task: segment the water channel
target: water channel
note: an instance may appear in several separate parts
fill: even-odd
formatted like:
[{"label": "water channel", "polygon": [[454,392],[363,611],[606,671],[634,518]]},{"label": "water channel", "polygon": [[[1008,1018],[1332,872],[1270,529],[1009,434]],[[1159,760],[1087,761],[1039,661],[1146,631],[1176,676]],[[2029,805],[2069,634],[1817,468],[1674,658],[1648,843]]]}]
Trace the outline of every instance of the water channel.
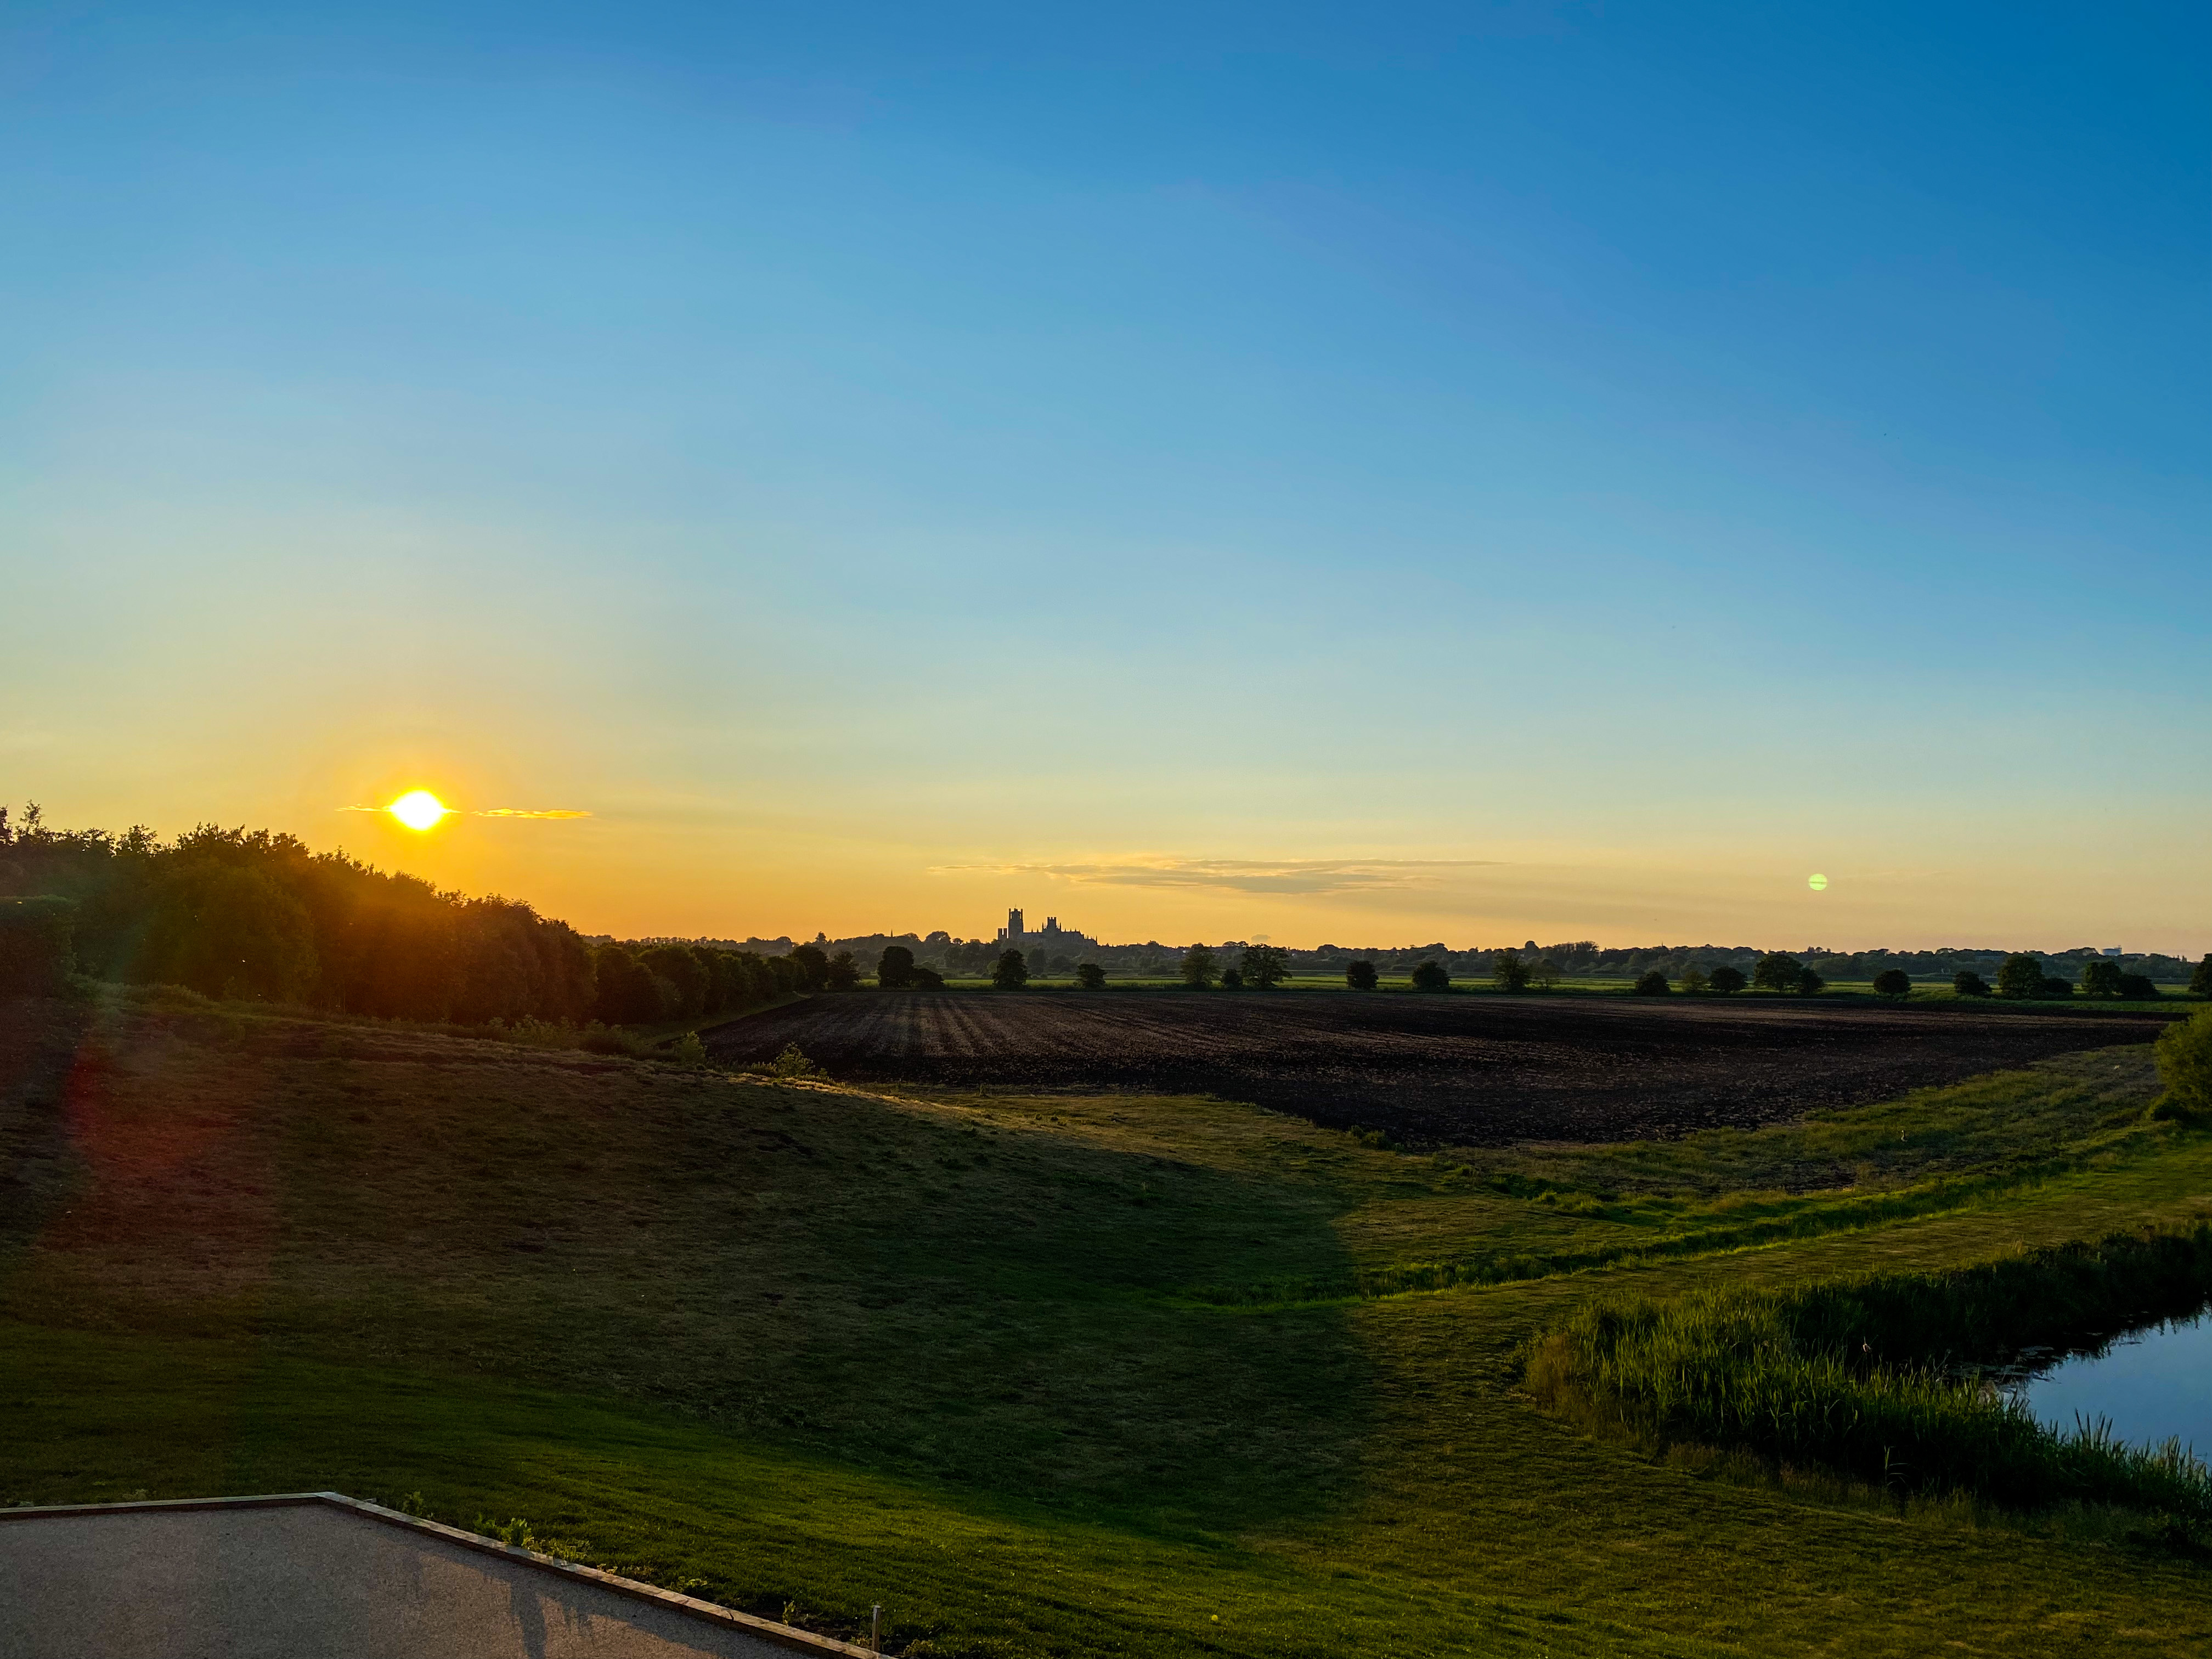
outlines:
[{"label": "water channel", "polygon": [[2108,1419],[2116,1435],[2124,1442],[2156,1446],[2172,1437],[2212,1461],[2212,1305],[2189,1316],[2163,1321],[2116,1337],[2095,1351],[2069,1356],[2045,1368],[2030,1370],[2009,1387],[2039,1419],[2060,1432],[2070,1432],[2077,1423]]}]

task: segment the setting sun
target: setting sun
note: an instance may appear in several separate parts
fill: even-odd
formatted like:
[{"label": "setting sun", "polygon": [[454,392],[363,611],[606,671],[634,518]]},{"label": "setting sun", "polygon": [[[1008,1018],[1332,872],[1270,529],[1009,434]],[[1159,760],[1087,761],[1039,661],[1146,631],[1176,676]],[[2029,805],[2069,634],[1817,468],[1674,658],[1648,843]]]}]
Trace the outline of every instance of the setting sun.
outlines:
[{"label": "setting sun", "polygon": [[386,810],[407,827],[418,831],[425,831],[434,826],[453,811],[428,791],[418,789],[406,793],[392,802]]}]

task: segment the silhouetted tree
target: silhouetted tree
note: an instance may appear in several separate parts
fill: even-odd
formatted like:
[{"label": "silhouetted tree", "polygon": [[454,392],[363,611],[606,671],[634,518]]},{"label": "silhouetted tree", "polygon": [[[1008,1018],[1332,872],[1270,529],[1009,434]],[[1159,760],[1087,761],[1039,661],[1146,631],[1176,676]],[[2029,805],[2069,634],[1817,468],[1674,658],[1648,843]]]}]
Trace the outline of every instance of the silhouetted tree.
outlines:
[{"label": "silhouetted tree", "polygon": [[2195,996],[2212,998],[2212,952],[2208,952],[2193,969],[2189,984],[2189,994]]},{"label": "silhouetted tree", "polygon": [[2000,969],[1996,987],[1998,996],[2014,999],[2034,998],[2041,994],[2045,976],[2040,961],[2033,955],[2022,953],[2010,956]]},{"label": "silhouetted tree", "polygon": [[1411,976],[1412,988],[1416,991],[1432,993],[1448,991],[1450,981],[1449,971],[1443,963],[1433,959],[1422,961],[1413,969]]},{"label": "silhouetted tree", "polygon": [[917,964],[911,969],[908,982],[910,989],[942,989],[945,982],[944,975],[936,969],[922,964]]},{"label": "silhouetted tree", "polygon": [[860,976],[859,963],[849,950],[839,950],[830,957],[825,979],[825,989],[831,991],[848,991],[856,988]]},{"label": "silhouetted tree", "polygon": [[1826,981],[1820,974],[1809,966],[1805,966],[1801,969],[1797,982],[1795,988],[1798,994],[1807,996],[1817,994],[1825,986]]},{"label": "silhouetted tree", "polygon": [[1699,994],[1706,990],[1710,982],[1708,976],[1701,969],[1692,967],[1685,970],[1681,976],[1680,989],[1686,994]]},{"label": "silhouetted tree", "polygon": [[1755,966],[1752,979],[1753,985],[1759,989],[1779,992],[1793,991],[1798,989],[1804,969],[1799,960],[1787,953],[1770,952],[1761,956]]},{"label": "silhouetted tree", "polygon": [[1201,988],[1212,985],[1219,975],[1213,952],[1202,944],[1194,945],[1186,951],[1180,963],[1180,976],[1186,985]]},{"label": "silhouetted tree", "polygon": [[1972,998],[1987,998],[1992,994],[1992,988],[1975,971],[1969,969],[1960,969],[1954,975],[1953,988],[1956,996]]},{"label": "silhouetted tree", "polygon": [[1244,976],[1241,969],[1233,966],[1222,969],[1219,979],[1219,987],[1224,990],[1242,990],[1245,984]]},{"label": "silhouetted tree", "polygon": [[905,988],[913,982],[916,962],[911,950],[901,945],[888,945],[880,952],[876,975],[878,988],[888,989]]},{"label": "silhouetted tree", "polygon": [[2121,994],[2120,981],[2122,971],[2117,962],[2103,958],[2093,958],[2083,963],[2080,978],[2080,989],[2085,996],[2117,997]]},{"label": "silhouetted tree", "polygon": [[1633,993],[1641,995],[1666,995],[1671,992],[1667,975],[1662,970],[1655,969],[1647,971],[1638,976],[1634,983]]},{"label": "silhouetted tree", "polygon": [[1078,965],[1075,970],[1075,978],[1079,988],[1085,990],[1097,990],[1103,988],[1106,979],[1106,970],[1097,963],[1085,963]]},{"label": "silhouetted tree", "polygon": [[1900,969],[1888,969],[1876,975],[1872,981],[1872,988],[1877,994],[1892,998],[1903,998],[1911,995],[1911,983],[1910,977]]},{"label": "silhouetted tree", "polygon": [[2160,994],[2156,984],[2148,975],[2130,972],[2120,974],[2118,982],[2118,994],[2127,1000],[2148,1000],[2159,999]]},{"label": "silhouetted tree", "polygon": [[1547,991],[1554,990],[1562,976],[1562,970],[1559,963],[1552,956],[1547,955],[1536,961],[1530,968],[1531,978],[1538,988]]},{"label": "silhouetted tree", "polygon": [[1378,975],[1373,963],[1364,960],[1356,960],[1348,963],[1346,969],[1346,983],[1350,988],[1361,991],[1373,991],[1378,983]]},{"label": "silhouetted tree", "polygon": [[1729,964],[1722,964],[1714,969],[1710,976],[1711,988],[1716,993],[1725,995],[1736,994],[1746,988],[1747,981],[1746,976],[1739,969]]},{"label": "silhouetted tree", "polygon": [[1260,990],[1267,990],[1290,975],[1289,953],[1281,947],[1263,944],[1247,945],[1242,962],[1242,978]]},{"label": "silhouetted tree", "polygon": [[1509,992],[1519,992],[1526,989],[1530,979],[1530,970],[1517,951],[1510,949],[1496,951],[1492,958],[1492,979],[1500,989]]},{"label": "silhouetted tree", "polygon": [[799,975],[799,989],[811,993],[823,990],[828,983],[830,962],[827,953],[817,945],[810,943],[799,945],[791,951],[789,958],[797,965]]},{"label": "silhouetted tree", "polygon": [[1029,969],[1022,952],[1015,949],[1008,949],[999,956],[992,967],[991,978],[994,987],[1002,990],[1018,990],[1025,985],[1029,978]]}]

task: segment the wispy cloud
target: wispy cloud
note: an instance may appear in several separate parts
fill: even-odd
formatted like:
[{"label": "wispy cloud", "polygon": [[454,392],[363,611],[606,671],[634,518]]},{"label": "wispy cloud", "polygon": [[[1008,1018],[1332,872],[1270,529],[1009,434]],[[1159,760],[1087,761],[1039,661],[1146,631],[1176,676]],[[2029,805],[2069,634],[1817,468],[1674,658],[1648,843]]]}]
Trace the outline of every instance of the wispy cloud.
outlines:
[{"label": "wispy cloud", "polygon": [[1029,862],[938,866],[931,873],[985,873],[1048,878],[1075,884],[1176,890],[1202,889],[1258,894],[1309,895],[1419,888],[1436,884],[1444,871],[1496,866],[1502,861],[1477,860],[1276,860],[1166,858],[1126,859],[1088,863]]},{"label": "wispy cloud", "polygon": [[588,811],[566,809],[530,810],[526,809],[501,808],[476,810],[472,815],[493,817],[563,820],[586,818],[593,815]]}]

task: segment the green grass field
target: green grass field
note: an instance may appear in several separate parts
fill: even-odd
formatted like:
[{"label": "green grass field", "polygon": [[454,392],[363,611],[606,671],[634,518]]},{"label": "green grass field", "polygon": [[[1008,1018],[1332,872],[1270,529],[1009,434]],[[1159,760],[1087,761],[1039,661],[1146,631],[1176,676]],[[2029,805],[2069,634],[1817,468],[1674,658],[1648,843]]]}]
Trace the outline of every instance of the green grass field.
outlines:
[{"label": "green grass field", "polygon": [[2156,1087],[2144,1046],[2100,1051],[1790,1126],[1663,1143],[1409,1157],[1247,1107],[1187,1097],[904,1095],[792,1085],[558,1050],[117,998],[0,1006],[0,1504],[334,1488],[466,1523],[520,1517],[559,1552],[845,1635],[887,1607],[887,1645],[920,1655],[1765,1654],[2200,1654],[2212,1643],[2212,1565],[2134,1540],[2123,1516],[1886,1505],[1843,1486],[1595,1437],[1536,1408],[1520,1386],[1528,1344],[1590,1297],[1982,1262],[2032,1246],[2212,1213],[2212,1136],[2143,1119]]}]

